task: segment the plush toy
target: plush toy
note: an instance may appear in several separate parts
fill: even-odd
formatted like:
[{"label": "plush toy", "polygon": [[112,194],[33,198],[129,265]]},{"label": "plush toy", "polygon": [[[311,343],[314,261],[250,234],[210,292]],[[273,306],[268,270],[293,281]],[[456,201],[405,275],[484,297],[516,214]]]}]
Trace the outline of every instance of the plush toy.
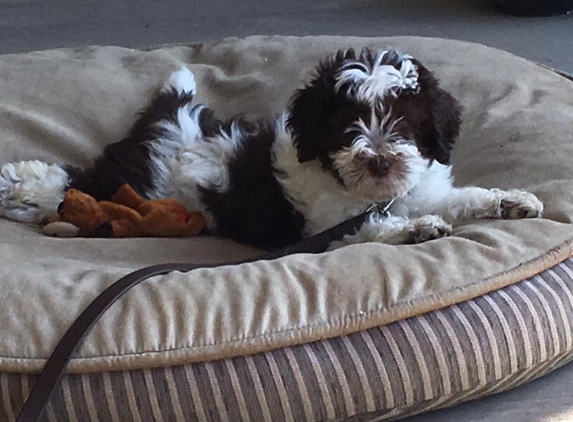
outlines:
[{"label": "plush toy", "polygon": [[72,189],[67,191],[58,211],[60,221],[49,224],[44,228],[44,233],[58,237],[107,237],[118,238],[141,237],[165,237],[192,236],[197,234],[203,230],[206,224],[203,215],[199,212],[189,213],[185,207],[177,201],[169,199],[151,200],[143,200],[128,184],[122,185],[111,200],[98,202],[92,197],[78,190]]}]

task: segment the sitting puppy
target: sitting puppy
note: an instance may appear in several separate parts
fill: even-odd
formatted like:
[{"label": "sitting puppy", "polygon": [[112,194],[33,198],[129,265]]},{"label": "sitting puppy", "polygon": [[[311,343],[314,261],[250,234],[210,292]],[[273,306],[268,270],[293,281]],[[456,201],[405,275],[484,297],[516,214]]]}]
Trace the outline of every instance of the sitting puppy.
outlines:
[{"label": "sitting puppy", "polygon": [[51,165],[36,161],[5,164],[1,169],[0,188],[0,214],[14,220],[38,223],[56,218],[58,205],[67,189],[76,188],[101,200],[108,199],[123,183],[129,183],[144,198],[173,198],[183,203],[188,209],[205,213],[211,233],[266,249],[278,248],[314,234],[361,213],[374,204],[390,204],[390,218],[373,217],[357,232],[334,244],[331,248],[362,242],[380,242],[394,244],[418,243],[450,235],[452,222],[463,219],[486,218],[525,218],[541,216],[543,205],[533,194],[517,190],[506,191],[473,187],[452,187],[450,152],[459,133],[461,108],[457,101],[439,85],[433,74],[414,58],[391,51],[373,51],[365,49],[358,53],[351,49],[341,51],[321,62],[309,83],[295,93],[285,113],[277,118],[249,121],[239,118],[221,121],[208,106],[192,104],[196,86],[193,74],[185,68],[173,74],[137,121],[125,140],[107,146],[91,168],[83,169]]}]

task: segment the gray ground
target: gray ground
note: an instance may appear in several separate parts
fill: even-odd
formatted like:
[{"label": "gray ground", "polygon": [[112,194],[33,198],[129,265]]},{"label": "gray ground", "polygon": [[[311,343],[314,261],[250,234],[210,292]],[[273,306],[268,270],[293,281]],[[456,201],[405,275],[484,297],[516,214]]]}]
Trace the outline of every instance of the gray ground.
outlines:
[{"label": "gray ground", "polygon": [[[12,53],[60,47],[74,47],[92,44],[109,44],[133,47],[216,39],[228,36],[242,36],[258,34],[391,36],[396,35],[414,35],[453,38],[477,42],[507,50],[524,57],[573,73],[573,17],[535,18],[518,18],[501,15],[485,0],[253,0],[249,2],[234,0],[0,0],[0,53]],[[409,422],[441,422],[457,420],[468,422],[505,421],[533,422],[570,420],[561,418],[566,411],[573,412],[573,370],[571,366],[514,391],[451,409],[409,419]]]},{"label": "gray ground", "polygon": [[573,19],[566,17],[542,18],[517,18],[501,15],[485,0],[189,0],[0,0],[0,53],[18,52],[66,46],[78,46],[92,44],[112,44],[124,46],[143,46],[258,34],[314,35],[323,34],[375,36],[414,35],[453,38],[478,42],[510,51],[523,56],[573,73],[573,58],[571,42],[573,38]]}]

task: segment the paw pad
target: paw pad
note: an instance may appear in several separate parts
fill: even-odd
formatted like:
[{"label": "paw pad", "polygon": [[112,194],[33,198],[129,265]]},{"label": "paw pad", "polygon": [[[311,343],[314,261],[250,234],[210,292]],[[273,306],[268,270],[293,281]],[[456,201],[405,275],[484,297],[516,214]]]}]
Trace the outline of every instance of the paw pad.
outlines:
[{"label": "paw pad", "polygon": [[452,227],[440,217],[434,216],[426,216],[413,220],[407,229],[407,238],[405,243],[410,244],[416,244],[438,239],[445,237],[450,236],[452,232]]},{"label": "paw pad", "polygon": [[507,197],[502,197],[500,204],[500,209],[501,217],[505,219],[514,219],[537,218],[542,216],[543,209],[543,205],[535,195],[524,191],[515,190],[507,192]]}]

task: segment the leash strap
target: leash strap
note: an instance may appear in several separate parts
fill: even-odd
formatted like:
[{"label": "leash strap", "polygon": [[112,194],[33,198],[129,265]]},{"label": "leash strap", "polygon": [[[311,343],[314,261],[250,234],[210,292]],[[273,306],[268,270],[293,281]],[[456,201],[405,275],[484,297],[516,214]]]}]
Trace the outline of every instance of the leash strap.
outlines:
[{"label": "leash strap", "polygon": [[[151,277],[162,275],[175,271],[188,272],[197,269],[218,267],[222,264],[204,264],[170,263],[151,266],[138,270],[127,275],[115,282],[94,299],[73,323],[61,339],[48,360],[38,380],[15,422],[38,422],[44,411],[50,397],[64,373],[65,369],[73,354],[83,339],[107,309],[132,288]],[[332,241],[343,239],[344,235],[356,232],[366,220],[374,209],[384,216],[388,216],[388,210],[393,201],[382,207],[376,205],[371,207],[364,213],[318,234],[304,239],[293,245],[255,257],[223,265],[235,265],[264,260],[273,260],[290,254],[307,253],[319,253],[324,252]]]}]

